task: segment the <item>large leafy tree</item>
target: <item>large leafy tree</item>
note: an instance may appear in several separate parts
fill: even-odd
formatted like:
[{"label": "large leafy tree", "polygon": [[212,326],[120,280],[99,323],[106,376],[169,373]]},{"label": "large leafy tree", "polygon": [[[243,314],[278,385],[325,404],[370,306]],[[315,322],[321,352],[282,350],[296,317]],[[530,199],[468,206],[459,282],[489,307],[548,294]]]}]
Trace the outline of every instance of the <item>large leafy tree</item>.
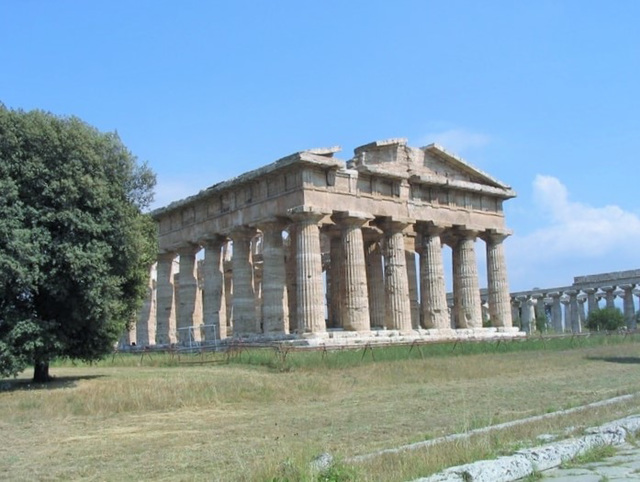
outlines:
[{"label": "large leafy tree", "polygon": [[152,220],[143,211],[152,200],[155,176],[146,165],[138,163],[115,133],[102,133],[75,117],[59,117],[40,111],[11,110],[0,104],[0,269],[0,376],[15,375],[30,365],[34,365],[34,381],[40,382],[49,380],[49,362],[55,358],[64,357],[89,361],[98,359],[111,351],[119,335],[134,318],[145,292],[149,267],[155,252],[155,230]]}]

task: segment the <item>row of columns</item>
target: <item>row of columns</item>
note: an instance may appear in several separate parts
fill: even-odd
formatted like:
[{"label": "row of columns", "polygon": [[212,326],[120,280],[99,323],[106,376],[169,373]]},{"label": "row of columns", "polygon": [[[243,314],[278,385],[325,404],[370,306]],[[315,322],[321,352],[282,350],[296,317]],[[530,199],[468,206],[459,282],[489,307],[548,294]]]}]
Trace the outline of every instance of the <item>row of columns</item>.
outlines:
[{"label": "row of columns", "polygon": [[[326,274],[328,327],[363,332],[382,327],[406,332],[417,328],[446,329],[455,328],[478,328],[482,326],[482,312],[474,241],[481,236],[487,248],[488,302],[492,326],[511,327],[511,311],[503,247],[504,234],[446,227],[405,219],[380,218],[352,212],[334,212],[330,217],[333,223],[322,229],[330,238],[330,262]],[[323,268],[319,223],[329,214],[307,208],[290,211],[287,218],[277,218],[251,227],[243,226],[235,228],[228,233],[212,235],[198,243],[159,255],[157,265],[157,321],[155,343],[165,345],[177,342],[175,331],[181,340],[200,341],[203,335],[205,339],[226,337],[227,318],[233,318],[233,336],[261,334],[318,333],[326,331]],[[446,297],[442,242],[452,247],[454,302],[453,313],[449,313]],[[262,280],[257,282],[251,244],[259,229],[261,233]],[[232,240],[232,283],[225,283],[223,245]],[[196,252],[204,247],[202,297],[198,296]],[[175,257],[179,255],[179,287],[174,289],[173,278]],[[415,236],[414,246],[405,246],[407,228],[412,225]],[[420,258],[417,273],[413,248]],[[230,306],[224,301],[233,290]],[[286,247],[282,236],[285,229],[288,236]],[[202,322],[205,327],[204,333],[197,329]]]},{"label": "row of columns", "polygon": [[570,332],[577,333],[581,332],[588,315],[599,308],[599,300],[604,299],[606,308],[614,308],[616,296],[622,297],[623,303],[623,312],[627,328],[636,329],[636,312],[633,299],[634,295],[640,297],[640,291],[634,291],[636,284],[623,284],[618,286],[613,285],[594,288],[570,289],[545,293],[541,292],[517,296],[512,299],[513,319],[518,318],[521,322],[523,331],[531,332],[535,330],[536,319],[541,319],[549,323],[551,328],[556,332]]}]

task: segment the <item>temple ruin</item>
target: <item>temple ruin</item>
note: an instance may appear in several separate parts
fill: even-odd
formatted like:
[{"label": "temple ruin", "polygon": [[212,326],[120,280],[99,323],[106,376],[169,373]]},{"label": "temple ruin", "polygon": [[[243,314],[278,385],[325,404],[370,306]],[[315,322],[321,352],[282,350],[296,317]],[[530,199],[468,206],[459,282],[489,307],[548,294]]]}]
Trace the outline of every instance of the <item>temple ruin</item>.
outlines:
[{"label": "temple ruin", "polygon": [[[435,144],[420,148],[409,147],[405,139],[391,139],[358,146],[352,159],[345,162],[335,157],[340,148],[314,149],[293,154],[152,212],[158,226],[159,252],[153,280],[133,338],[139,346],[200,343],[232,337],[236,339],[288,339],[324,341],[357,337],[396,338],[417,337],[514,336],[518,330],[512,327],[512,310],[502,241],[511,233],[505,225],[502,202],[515,196],[514,190]],[[482,303],[475,250],[477,238],[485,241],[487,262],[486,307],[491,328],[483,328]],[[450,308],[446,295],[442,245],[451,247],[453,292]]]}]

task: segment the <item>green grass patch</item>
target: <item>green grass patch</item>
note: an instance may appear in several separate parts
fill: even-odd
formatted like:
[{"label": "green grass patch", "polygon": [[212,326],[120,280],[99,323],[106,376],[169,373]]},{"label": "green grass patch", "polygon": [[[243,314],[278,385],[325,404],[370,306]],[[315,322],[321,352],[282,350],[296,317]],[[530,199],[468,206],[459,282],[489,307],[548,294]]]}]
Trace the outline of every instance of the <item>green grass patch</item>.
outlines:
[{"label": "green grass patch", "polygon": [[566,462],[561,465],[562,468],[568,468],[585,465],[590,463],[599,462],[607,458],[614,456],[617,452],[616,448],[611,445],[601,445],[592,448],[578,455],[569,461]]}]

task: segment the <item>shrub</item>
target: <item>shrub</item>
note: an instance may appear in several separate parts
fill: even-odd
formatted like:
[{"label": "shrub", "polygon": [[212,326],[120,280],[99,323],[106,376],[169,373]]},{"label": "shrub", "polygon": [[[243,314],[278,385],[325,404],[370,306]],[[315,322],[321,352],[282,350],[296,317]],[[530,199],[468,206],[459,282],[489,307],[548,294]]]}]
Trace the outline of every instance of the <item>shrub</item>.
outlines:
[{"label": "shrub", "polygon": [[614,331],[625,326],[624,314],[617,308],[605,308],[596,310],[589,314],[585,326],[591,331]]}]

